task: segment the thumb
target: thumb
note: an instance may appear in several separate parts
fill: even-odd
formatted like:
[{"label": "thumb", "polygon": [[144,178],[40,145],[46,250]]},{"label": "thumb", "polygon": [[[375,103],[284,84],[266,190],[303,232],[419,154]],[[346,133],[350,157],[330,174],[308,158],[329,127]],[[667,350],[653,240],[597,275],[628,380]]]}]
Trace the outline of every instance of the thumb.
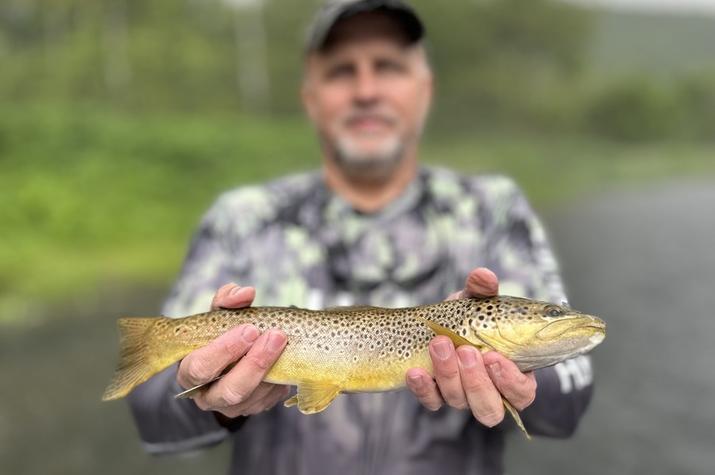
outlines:
[{"label": "thumb", "polygon": [[223,286],[218,290],[212,301],[211,307],[212,311],[221,308],[243,308],[251,305],[255,297],[255,289],[252,287],[242,287],[234,283],[230,283]]}]

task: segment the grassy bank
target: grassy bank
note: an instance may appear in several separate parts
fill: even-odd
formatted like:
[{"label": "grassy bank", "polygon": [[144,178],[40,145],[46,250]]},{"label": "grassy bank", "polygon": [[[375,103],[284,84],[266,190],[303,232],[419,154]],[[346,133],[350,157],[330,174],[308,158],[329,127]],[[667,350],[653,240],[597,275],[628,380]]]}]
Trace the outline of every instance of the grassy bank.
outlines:
[{"label": "grassy bank", "polygon": [[[0,121],[0,219],[0,321],[24,321],[33,314],[36,304],[92,294],[97,287],[126,282],[165,285],[176,273],[192,230],[201,214],[219,192],[228,188],[315,167],[318,163],[318,149],[311,130],[302,120],[272,120],[241,117],[131,116],[91,108],[52,106],[5,106]],[[666,143],[628,146],[582,138],[477,136],[428,136],[423,156],[428,163],[451,167],[470,173],[489,172],[507,173],[517,178],[539,208],[597,192],[607,186],[626,185],[677,176],[715,176],[714,145],[684,143]]]}]

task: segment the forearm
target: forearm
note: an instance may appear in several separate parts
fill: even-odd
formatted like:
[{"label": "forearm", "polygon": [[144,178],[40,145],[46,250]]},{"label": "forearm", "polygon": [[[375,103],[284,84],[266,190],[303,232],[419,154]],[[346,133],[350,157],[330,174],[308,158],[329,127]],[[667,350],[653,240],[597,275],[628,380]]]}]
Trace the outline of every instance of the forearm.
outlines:
[{"label": "forearm", "polygon": [[133,415],[145,450],[152,454],[167,454],[197,449],[219,443],[228,436],[229,431],[220,424],[213,413],[200,410],[191,399],[174,400],[174,395],[182,390],[176,382],[177,365],[173,366],[154,376],[150,380],[136,388],[128,398]]},{"label": "forearm", "polygon": [[583,356],[562,363],[556,367],[545,368],[535,371],[538,385],[536,397],[532,405],[527,408],[521,413],[522,419],[528,431],[533,434],[551,437],[569,437],[574,433],[581,418],[589,405],[593,392],[593,387],[590,362],[589,358]]}]

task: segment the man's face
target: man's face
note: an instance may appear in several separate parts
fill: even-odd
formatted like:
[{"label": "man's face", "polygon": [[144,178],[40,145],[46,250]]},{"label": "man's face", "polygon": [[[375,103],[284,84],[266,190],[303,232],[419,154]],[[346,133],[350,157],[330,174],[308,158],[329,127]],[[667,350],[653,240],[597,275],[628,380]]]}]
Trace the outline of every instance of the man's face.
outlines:
[{"label": "man's face", "polygon": [[301,95],[309,116],[316,126],[328,156],[349,175],[388,175],[404,157],[407,150],[416,145],[429,109],[432,93],[432,76],[422,46],[407,45],[402,33],[394,19],[379,13],[358,14],[336,25],[329,40],[329,47],[323,52],[313,53],[307,58],[305,79]]}]

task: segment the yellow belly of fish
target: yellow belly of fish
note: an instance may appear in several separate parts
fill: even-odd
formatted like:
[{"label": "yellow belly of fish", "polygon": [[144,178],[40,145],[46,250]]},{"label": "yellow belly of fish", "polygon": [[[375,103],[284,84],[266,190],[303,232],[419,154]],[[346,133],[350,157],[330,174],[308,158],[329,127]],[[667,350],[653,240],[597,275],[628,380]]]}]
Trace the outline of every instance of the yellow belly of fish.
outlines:
[{"label": "yellow belly of fish", "polygon": [[405,386],[405,376],[408,368],[421,367],[432,373],[432,364],[427,350],[417,352],[408,359],[387,358],[379,359],[358,357],[356,362],[353,358],[327,358],[319,353],[304,351],[292,351],[289,346],[267,375],[265,381],[272,383],[293,385],[297,386],[297,394],[285,403],[286,407],[297,405],[299,410],[307,415],[324,410],[341,392],[376,392],[394,390]]}]

